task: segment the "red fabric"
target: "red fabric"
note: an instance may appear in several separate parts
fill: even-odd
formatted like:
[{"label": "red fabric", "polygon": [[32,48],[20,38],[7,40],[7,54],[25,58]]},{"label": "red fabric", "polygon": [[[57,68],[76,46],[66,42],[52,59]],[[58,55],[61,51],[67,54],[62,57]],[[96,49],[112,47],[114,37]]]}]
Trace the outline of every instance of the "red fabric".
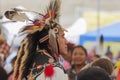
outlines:
[{"label": "red fabric", "polygon": [[46,77],[52,77],[54,73],[54,70],[52,65],[49,65],[45,67],[44,73]]},{"label": "red fabric", "polygon": [[9,49],[10,49],[9,45],[5,42],[1,44],[0,45],[0,53],[4,54],[6,58],[9,54]]},{"label": "red fabric", "polygon": [[120,80],[120,70],[119,68],[118,74],[116,78],[116,80]]}]

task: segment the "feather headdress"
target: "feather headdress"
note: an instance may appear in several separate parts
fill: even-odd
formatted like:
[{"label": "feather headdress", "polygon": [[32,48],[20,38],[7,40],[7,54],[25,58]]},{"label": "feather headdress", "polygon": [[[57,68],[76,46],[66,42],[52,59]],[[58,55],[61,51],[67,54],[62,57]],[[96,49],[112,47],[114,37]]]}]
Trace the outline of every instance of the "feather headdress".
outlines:
[{"label": "feather headdress", "polygon": [[[60,0],[51,0],[49,5],[46,11],[46,14],[44,14],[32,11],[26,10],[15,8],[11,11],[7,11],[5,12],[5,16],[9,19],[14,21],[18,20],[16,21],[30,21],[32,24],[29,25],[24,27],[25,28],[22,28],[20,32],[27,32],[28,34],[24,40],[22,42],[19,50],[18,53],[17,59],[15,64],[14,77],[15,80],[17,79],[18,80],[22,80],[22,78],[27,76],[28,75],[30,71],[26,70],[29,69],[27,68],[32,66],[32,61],[33,61],[32,59],[37,50],[37,45],[39,48],[40,49],[44,49],[49,44],[51,52],[52,52],[51,55],[55,57],[57,59],[59,51],[58,46],[57,39],[57,35],[60,31],[64,31],[65,29],[61,27],[61,25],[57,22],[59,22],[60,10],[60,4],[61,4]],[[35,13],[41,17],[40,19],[32,20],[29,19],[25,13],[26,12],[31,12]],[[39,46],[38,44],[39,42]]]},{"label": "feather headdress", "polygon": [[[46,24],[48,28],[53,28],[55,23],[58,24],[60,12],[60,4],[61,4],[60,0],[51,0],[49,6],[46,11],[46,14],[44,14],[33,11],[23,9],[13,8],[13,10],[11,11],[7,11],[5,12],[5,16],[9,19],[14,21],[18,20],[16,21],[31,21],[32,23],[32,25],[26,26],[19,32],[24,32],[25,31],[31,33],[33,33],[39,30],[40,31],[44,28],[42,27],[46,28]],[[25,13],[26,12],[32,12],[38,14],[40,17],[41,15],[41,18],[36,20],[30,20]]]}]

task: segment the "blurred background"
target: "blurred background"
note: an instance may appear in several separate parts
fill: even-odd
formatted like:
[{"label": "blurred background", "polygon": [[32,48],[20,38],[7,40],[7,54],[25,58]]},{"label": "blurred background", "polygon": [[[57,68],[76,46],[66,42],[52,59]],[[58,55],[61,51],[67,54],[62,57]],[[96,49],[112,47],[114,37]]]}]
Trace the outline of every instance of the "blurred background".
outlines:
[{"label": "blurred background", "polygon": [[[120,27],[120,4],[119,6],[120,0],[73,0],[62,0],[61,9],[60,21],[61,25],[67,29],[68,31],[65,36],[68,40],[68,41],[73,43],[77,45],[82,45],[86,47],[88,51],[91,51],[95,49],[96,49],[96,51],[102,50],[101,51],[104,55],[108,49],[109,45],[110,46],[110,50],[112,51],[114,56],[116,56],[120,50],[120,35],[118,27],[119,29]],[[5,35],[4,37],[6,38],[9,45],[19,45],[19,42],[17,41],[21,41],[21,37],[20,39],[17,39],[17,33],[22,26],[24,26],[24,23],[18,22],[19,23],[11,22],[10,22],[3,18],[2,17],[5,11],[9,10],[12,8],[18,7],[18,6],[26,8],[26,9],[38,12],[40,12],[45,9],[50,0],[9,0],[0,0],[0,11],[1,17],[0,21],[1,33]],[[103,38],[103,43],[100,43],[100,38],[101,34]]]}]

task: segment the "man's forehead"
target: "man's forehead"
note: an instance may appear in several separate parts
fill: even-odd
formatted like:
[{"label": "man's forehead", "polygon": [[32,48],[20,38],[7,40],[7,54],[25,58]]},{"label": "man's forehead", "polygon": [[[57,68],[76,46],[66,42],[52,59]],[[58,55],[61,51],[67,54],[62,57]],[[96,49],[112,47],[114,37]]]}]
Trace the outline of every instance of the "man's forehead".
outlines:
[{"label": "man's forehead", "polygon": [[64,37],[65,33],[63,30],[59,32],[59,35],[63,35]]}]

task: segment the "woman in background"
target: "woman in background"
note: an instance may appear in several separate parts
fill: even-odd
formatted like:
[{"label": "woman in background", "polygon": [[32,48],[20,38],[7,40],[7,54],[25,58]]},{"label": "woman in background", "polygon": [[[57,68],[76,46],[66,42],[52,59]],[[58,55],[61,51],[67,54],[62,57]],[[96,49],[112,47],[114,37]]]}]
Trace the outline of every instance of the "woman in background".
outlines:
[{"label": "woman in background", "polygon": [[87,53],[86,49],[82,46],[75,46],[72,53],[72,65],[71,70],[70,68],[67,72],[69,76],[69,79],[72,80],[77,80],[77,76],[78,74],[86,64],[87,57]]}]

